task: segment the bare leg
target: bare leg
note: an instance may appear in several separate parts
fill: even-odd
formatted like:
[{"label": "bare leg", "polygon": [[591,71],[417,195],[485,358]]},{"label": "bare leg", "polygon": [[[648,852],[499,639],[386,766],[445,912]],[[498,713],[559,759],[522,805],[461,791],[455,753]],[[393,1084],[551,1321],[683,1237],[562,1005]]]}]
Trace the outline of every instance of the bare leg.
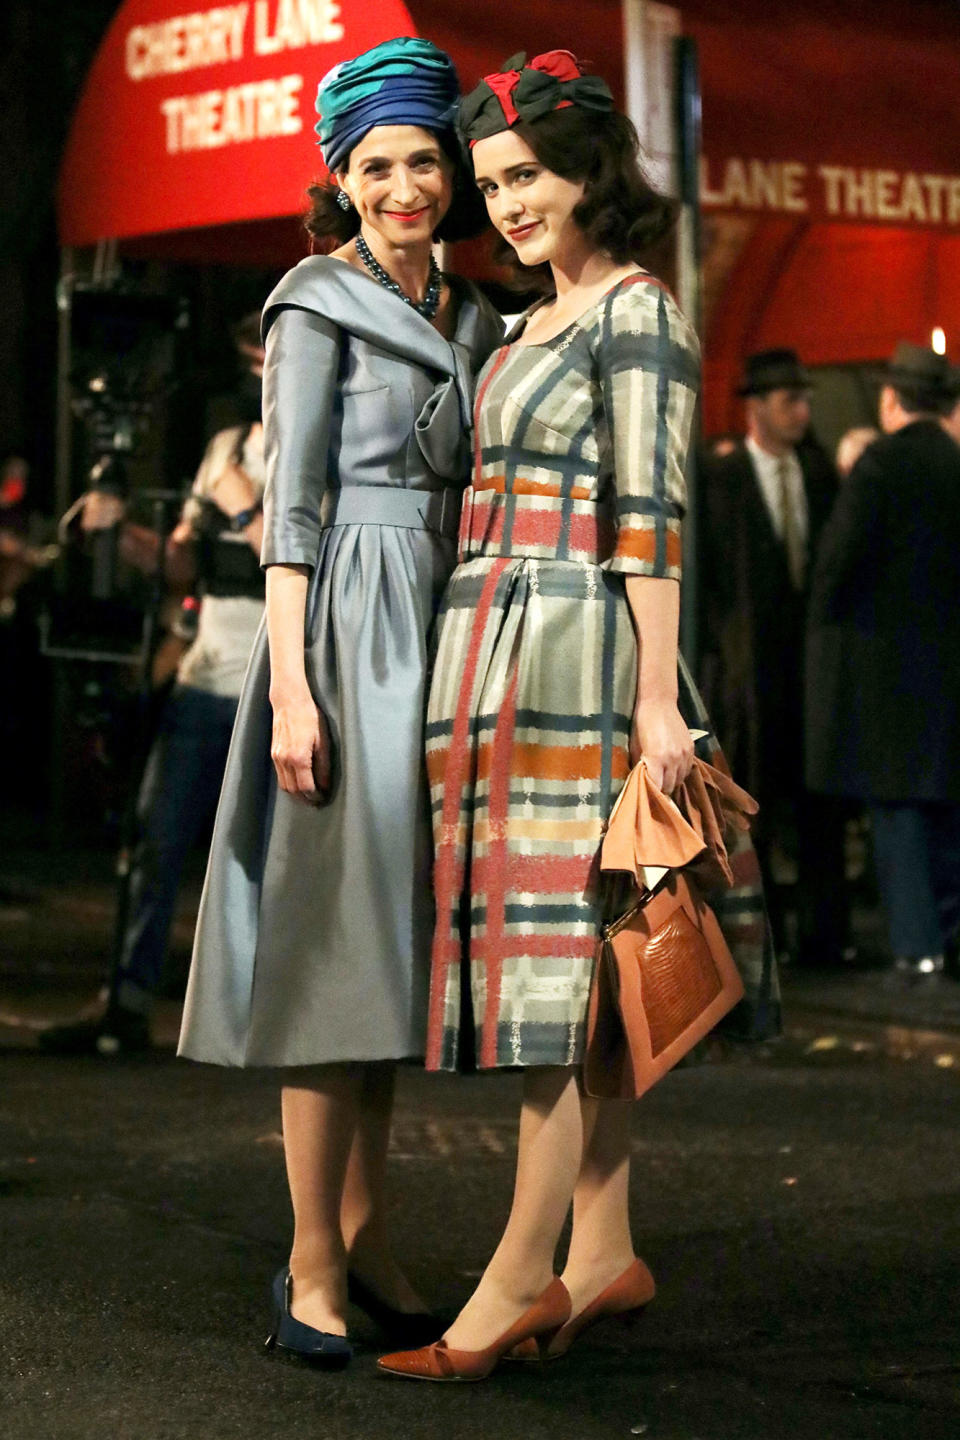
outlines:
[{"label": "bare leg", "polygon": [[340,1211],[341,1230],[351,1269],[386,1303],[402,1311],[419,1312],[427,1308],[394,1260],[389,1238],[386,1168],[395,1086],[395,1065],[391,1062],[365,1065],[357,1125],[347,1167]]},{"label": "bare leg", "polygon": [[634,1257],[629,1221],[628,1195],[632,1106],[622,1101],[600,1101],[583,1096],[581,1100],[585,1138],[583,1160],[573,1196],[573,1226],[567,1260],[562,1277],[571,1297],[574,1317],[630,1265]]},{"label": "bare leg", "polygon": [[445,1336],[450,1347],[475,1351],[492,1343],[525,1311],[552,1280],[555,1251],[580,1168],[583,1138],[580,1099],[576,1071],[568,1068],[527,1070],[524,1079],[524,1096],[520,1120],[517,1174],[512,1207],[504,1234],[475,1291]]},{"label": "bare leg", "polygon": [[359,1118],[364,1068],[358,1065],[331,1065],[302,1070],[282,1091],[283,1134],[288,1180],[294,1214],[294,1236],[290,1259],[293,1287],[292,1313],[298,1320],[329,1333],[346,1334],[346,1250],[341,1230],[341,1207],[348,1162]]}]

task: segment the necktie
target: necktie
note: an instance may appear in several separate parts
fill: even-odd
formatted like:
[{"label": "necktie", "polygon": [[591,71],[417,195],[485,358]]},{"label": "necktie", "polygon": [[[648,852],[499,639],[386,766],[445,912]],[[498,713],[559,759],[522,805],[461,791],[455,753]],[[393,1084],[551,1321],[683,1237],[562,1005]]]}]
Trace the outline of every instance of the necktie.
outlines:
[{"label": "necktie", "polygon": [[788,568],[793,586],[798,590],[803,587],[805,567],[805,543],[798,524],[798,519],[792,500],[791,489],[789,483],[789,466],[786,458],[781,458],[777,464],[776,472],[779,490],[779,501],[782,526],[782,538],[786,554]]}]

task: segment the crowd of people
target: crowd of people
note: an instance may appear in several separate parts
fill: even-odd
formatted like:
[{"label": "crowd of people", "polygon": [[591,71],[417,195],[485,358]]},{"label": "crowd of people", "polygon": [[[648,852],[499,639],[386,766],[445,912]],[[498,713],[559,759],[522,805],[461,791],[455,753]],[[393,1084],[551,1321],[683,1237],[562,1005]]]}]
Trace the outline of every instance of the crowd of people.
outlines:
[{"label": "crowd of people", "polygon": [[743,439],[723,436],[701,465],[705,695],[735,773],[760,801],[756,837],[778,951],[800,963],[843,964],[853,950],[844,839],[852,816],[867,814],[876,879],[886,915],[895,973],[908,982],[956,974],[960,913],[960,761],[956,755],[960,716],[960,615],[955,598],[955,547],[960,536],[960,371],[934,350],[902,342],[879,374],[878,429],[858,425],[840,438],[834,464],[810,432],[811,377],[791,350],[771,350],[747,358],[742,386],[747,428]]},{"label": "crowd of people", "polygon": [[[220,795],[184,1013],[180,1054],[212,1064],[275,1068],[295,1232],[289,1261],[274,1278],[272,1346],[325,1367],[349,1364],[347,1297],[365,1306],[400,1349],[379,1361],[387,1374],[436,1382],[483,1379],[503,1359],[562,1354],[590,1323],[647,1306],[656,1284],[632,1243],[629,1221],[630,1106],[586,1095],[580,1080],[597,935],[606,912],[595,872],[605,827],[629,772],[642,761],[653,790],[673,794],[700,761],[731,769],[761,803],[756,833],[720,836],[734,888],[715,906],[744,995],[734,1015],[737,1038],[763,1039],[779,1031],[777,956],[842,965],[851,942],[843,835],[852,804],[866,806],[898,970],[908,981],[941,976],[960,924],[960,633],[954,579],[960,534],[957,372],[932,351],[901,344],[881,378],[878,437],[861,435],[844,479],[810,433],[810,376],[788,348],[749,356],[743,374],[746,436],[729,438],[702,466],[703,699],[677,648],[685,474],[699,378],[699,342],[668,290],[644,265],[674,215],[639,170],[635,133],[605,84],[564,51],[513,59],[461,99],[450,59],[425,39],[391,40],[337,67],[320,83],[318,134],[330,181],[311,188],[310,229],[327,249],[295,266],[265,301],[260,339],[243,339],[252,371],[263,369],[263,419],[213,437],[168,550],[169,574],[200,585],[199,632],[179,663],[143,781],[129,920],[113,985],[96,1012],[45,1036],[48,1050],[144,1048],[185,846]],[[428,1070],[523,1070],[515,1196],[505,1231],[473,1295],[446,1330],[414,1291],[390,1247],[385,1174],[396,1062],[424,1058]],[[516,267],[543,292],[510,333],[474,284],[438,270],[433,241],[473,236],[488,223]],[[114,499],[93,494],[84,506],[81,531],[126,523]],[[561,1276],[553,1274],[559,1235],[572,1208],[572,1236]]]}]

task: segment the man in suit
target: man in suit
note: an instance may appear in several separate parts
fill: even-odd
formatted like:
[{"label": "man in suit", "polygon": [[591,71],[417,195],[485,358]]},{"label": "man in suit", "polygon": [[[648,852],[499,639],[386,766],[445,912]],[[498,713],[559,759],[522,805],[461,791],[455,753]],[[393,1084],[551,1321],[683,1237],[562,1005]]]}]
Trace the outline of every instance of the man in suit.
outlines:
[{"label": "man in suit", "polygon": [[[777,950],[803,962],[829,965],[841,960],[848,941],[848,909],[843,852],[845,805],[808,794],[803,782],[804,741],[802,656],[812,557],[837,490],[837,476],[827,455],[810,435],[810,378],[791,349],[775,349],[748,356],[739,393],[745,400],[747,434],[728,456],[705,461],[702,473],[703,687],[713,720],[735,776],[761,804],[755,833]],[[776,864],[778,854],[796,858],[795,927],[787,921],[791,889],[781,882],[784,867]]]},{"label": "man in suit", "polygon": [[811,603],[807,669],[808,783],[820,793],[865,800],[870,814],[876,870],[899,974],[909,981],[939,976],[960,928],[960,607],[957,584],[960,549],[960,449],[941,424],[956,404],[958,380],[944,356],[901,342],[886,370],[880,398],[881,438],[864,453],[840,493],[817,559]]}]

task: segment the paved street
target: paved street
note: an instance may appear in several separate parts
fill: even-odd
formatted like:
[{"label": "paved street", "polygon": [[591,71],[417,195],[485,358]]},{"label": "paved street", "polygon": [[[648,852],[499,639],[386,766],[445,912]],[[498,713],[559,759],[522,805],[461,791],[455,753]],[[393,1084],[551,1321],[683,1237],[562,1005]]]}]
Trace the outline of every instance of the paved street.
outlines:
[{"label": "paved street", "polygon": [[[268,1076],[187,1066],[166,1047],[139,1061],[61,1060],[37,1053],[30,1024],[66,1011],[93,984],[109,893],[94,874],[70,902],[36,877],[8,888],[2,912],[0,1232],[4,1241],[0,1296],[2,1433],[28,1440],[262,1440],[420,1440],[628,1440],[850,1440],[952,1437],[960,1432],[960,1350],[957,1325],[960,1167],[957,1115],[960,1032],[949,1003],[911,1000],[919,1014],[906,1025],[876,976],[790,980],[787,1037],[778,1047],[669,1076],[636,1110],[634,1208],[636,1242],[661,1283],[658,1300],[634,1331],[599,1326],[556,1366],[504,1370],[481,1386],[408,1385],[376,1375],[377,1334],[358,1312],[359,1359],[345,1374],[322,1375],[263,1354],[269,1277],[284,1258],[289,1227],[274,1085]],[[411,1068],[403,1072],[393,1167],[399,1248],[422,1291],[450,1312],[467,1293],[497,1238],[510,1196],[517,1077],[429,1078]],[[173,1038],[177,1003],[167,1000],[160,1015],[160,1040]],[[873,1000],[865,1010],[842,998],[850,989]]]}]

